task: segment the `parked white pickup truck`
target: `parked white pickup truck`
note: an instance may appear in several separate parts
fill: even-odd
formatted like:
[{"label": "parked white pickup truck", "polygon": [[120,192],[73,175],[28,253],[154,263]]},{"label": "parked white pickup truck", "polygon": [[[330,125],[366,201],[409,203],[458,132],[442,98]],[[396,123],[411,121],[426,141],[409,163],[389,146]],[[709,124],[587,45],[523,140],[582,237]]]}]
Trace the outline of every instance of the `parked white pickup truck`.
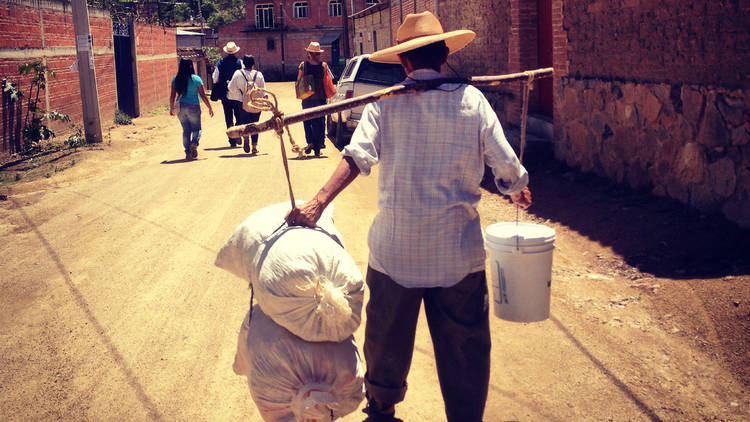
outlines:
[{"label": "parked white pickup truck", "polygon": [[[350,58],[338,82],[336,95],[327,100],[329,104],[366,94],[402,82],[406,77],[405,73],[400,64],[391,64],[370,62],[368,53]],[[352,133],[356,128],[361,116],[364,106],[360,106],[355,108],[327,116],[326,122],[327,132],[329,138],[339,150],[348,144]]]}]

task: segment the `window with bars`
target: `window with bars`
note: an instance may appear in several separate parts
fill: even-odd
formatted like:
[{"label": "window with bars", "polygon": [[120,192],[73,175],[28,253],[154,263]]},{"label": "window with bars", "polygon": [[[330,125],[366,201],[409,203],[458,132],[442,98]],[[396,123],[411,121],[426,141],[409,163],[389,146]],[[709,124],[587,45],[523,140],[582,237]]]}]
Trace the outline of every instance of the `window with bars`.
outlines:
[{"label": "window with bars", "polygon": [[256,15],[256,28],[273,28],[274,22],[273,4],[262,4],[260,5],[256,5],[255,11]]},{"label": "window with bars", "polygon": [[342,1],[340,0],[330,0],[328,3],[328,10],[329,16],[334,17],[338,17],[342,15]]},{"label": "window with bars", "polygon": [[293,6],[294,7],[293,12],[294,19],[295,18],[307,18],[308,16],[308,2],[304,1],[305,2],[295,2]]}]

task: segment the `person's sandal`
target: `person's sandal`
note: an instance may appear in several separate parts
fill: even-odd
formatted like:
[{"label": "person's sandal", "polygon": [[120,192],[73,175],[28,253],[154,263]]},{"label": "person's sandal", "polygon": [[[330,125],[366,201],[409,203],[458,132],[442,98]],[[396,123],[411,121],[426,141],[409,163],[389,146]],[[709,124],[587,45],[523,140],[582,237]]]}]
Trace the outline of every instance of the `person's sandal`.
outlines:
[{"label": "person's sandal", "polygon": [[250,146],[249,139],[244,139],[243,144],[243,149],[245,153],[249,153],[250,151]]},{"label": "person's sandal", "polygon": [[196,159],[198,155],[197,149],[197,145],[195,144],[191,144],[190,147],[190,152],[192,159]]},{"label": "person's sandal", "polygon": [[253,146],[252,149],[251,154],[256,155],[258,154],[258,150],[257,147]]},{"label": "person's sandal", "polygon": [[395,417],[395,411],[390,413],[382,413],[376,404],[373,399],[369,399],[366,407],[361,410],[368,415],[366,419],[362,422],[404,422],[400,419]]}]

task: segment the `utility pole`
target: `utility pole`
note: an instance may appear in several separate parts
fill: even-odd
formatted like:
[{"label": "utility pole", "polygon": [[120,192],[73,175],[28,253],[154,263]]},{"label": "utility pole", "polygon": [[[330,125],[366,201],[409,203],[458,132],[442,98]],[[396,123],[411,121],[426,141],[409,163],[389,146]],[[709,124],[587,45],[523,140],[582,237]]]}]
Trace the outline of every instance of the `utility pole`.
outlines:
[{"label": "utility pole", "polygon": [[201,46],[203,49],[204,45],[204,35],[205,37],[203,24],[204,22],[204,18],[202,13],[201,4],[200,0],[197,1],[198,8],[200,31],[202,35],[201,38]]},{"label": "utility pole", "polygon": [[345,58],[351,57],[349,50],[349,42],[348,19],[348,15],[346,6],[346,2],[345,0],[341,2],[342,7],[341,11],[343,23],[343,54]]},{"label": "utility pole", "polygon": [[280,32],[281,62],[281,66],[282,80],[286,80],[285,65],[285,6],[284,1],[281,1],[280,6],[280,18],[281,24]]},{"label": "utility pole", "polygon": [[84,126],[84,133],[86,141],[90,143],[97,143],[102,142],[102,133],[97,89],[95,73],[93,45],[90,30],[89,18],[86,0],[71,0],[75,36],[79,79]]}]

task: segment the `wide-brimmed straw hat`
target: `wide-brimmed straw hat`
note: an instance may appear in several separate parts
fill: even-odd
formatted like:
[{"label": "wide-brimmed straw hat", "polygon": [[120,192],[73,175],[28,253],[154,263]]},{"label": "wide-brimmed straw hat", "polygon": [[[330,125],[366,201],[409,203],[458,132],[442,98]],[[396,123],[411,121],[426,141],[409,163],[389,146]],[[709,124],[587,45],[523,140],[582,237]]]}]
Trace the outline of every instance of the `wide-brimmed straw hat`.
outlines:
[{"label": "wide-brimmed straw hat", "polygon": [[312,41],[305,50],[311,53],[321,53],[325,51],[321,49],[319,42],[316,42]]},{"label": "wide-brimmed straw hat", "polygon": [[396,45],[375,52],[368,59],[374,62],[389,63],[400,63],[398,55],[438,41],[445,41],[449,50],[448,54],[452,54],[462,49],[474,39],[476,34],[470,30],[459,30],[444,32],[441,23],[431,12],[427,11],[415,14],[408,14],[398,29],[397,34]]},{"label": "wide-brimmed straw hat", "polygon": [[230,41],[223,47],[223,51],[228,54],[232,54],[237,53],[240,49],[241,48],[234,43],[235,42]]}]

